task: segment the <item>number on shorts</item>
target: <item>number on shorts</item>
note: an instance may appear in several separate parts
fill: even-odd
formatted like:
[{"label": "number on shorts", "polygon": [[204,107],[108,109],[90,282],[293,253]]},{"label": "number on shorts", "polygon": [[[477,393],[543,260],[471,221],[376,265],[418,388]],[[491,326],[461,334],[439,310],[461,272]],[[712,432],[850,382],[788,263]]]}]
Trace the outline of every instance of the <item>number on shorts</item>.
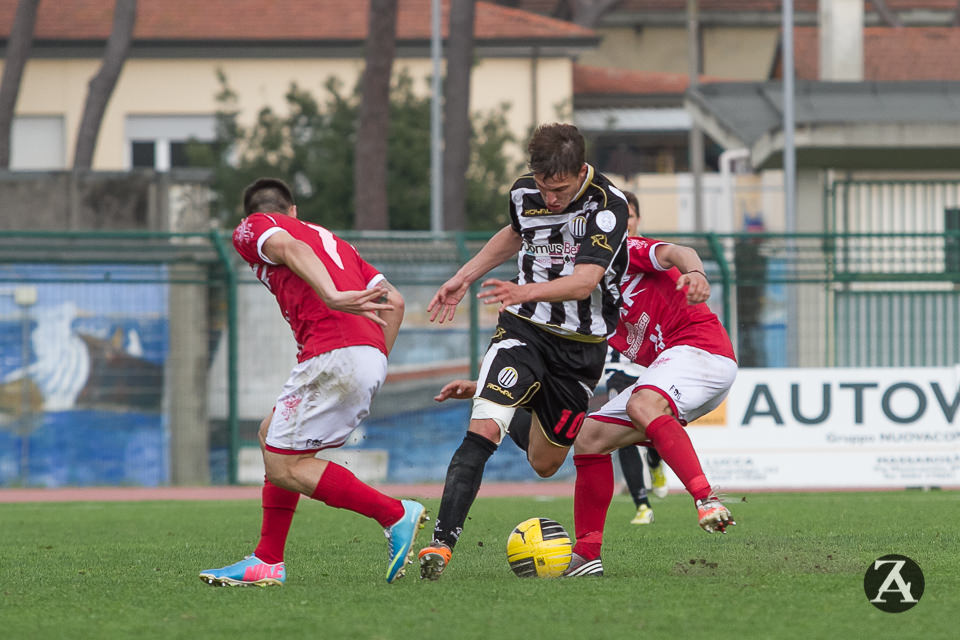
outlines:
[{"label": "number on shorts", "polygon": [[[567,439],[575,439],[585,419],[585,412],[581,412],[574,417],[564,436]],[[561,416],[553,430],[556,435],[560,435],[560,433],[567,424],[572,414],[570,410],[566,409],[562,411]]]}]

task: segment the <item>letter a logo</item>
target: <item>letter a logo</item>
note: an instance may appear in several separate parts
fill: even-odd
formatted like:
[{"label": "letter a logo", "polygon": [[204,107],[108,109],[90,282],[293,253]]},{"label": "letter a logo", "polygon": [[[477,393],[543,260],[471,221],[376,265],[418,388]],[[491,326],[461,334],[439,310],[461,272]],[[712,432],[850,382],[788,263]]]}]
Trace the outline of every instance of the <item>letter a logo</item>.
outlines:
[{"label": "letter a logo", "polygon": [[864,578],[864,588],[868,601],[882,611],[896,613],[906,611],[918,603],[924,591],[924,578],[920,567],[911,559],[903,555],[891,554],[876,559],[868,568]]}]

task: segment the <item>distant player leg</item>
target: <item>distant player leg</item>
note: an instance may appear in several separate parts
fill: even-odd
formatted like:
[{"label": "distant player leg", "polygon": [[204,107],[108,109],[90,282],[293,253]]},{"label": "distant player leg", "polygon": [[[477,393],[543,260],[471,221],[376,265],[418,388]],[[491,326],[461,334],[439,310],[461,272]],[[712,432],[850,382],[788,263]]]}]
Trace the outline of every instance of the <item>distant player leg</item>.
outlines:
[{"label": "distant player leg", "polygon": [[648,524],[653,522],[653,513],[646,490],[644,479],[644,466],[639,447],[632,445],[618,449],[617,453],[627,487],[637,509],[636,514],[631,522],[635,524]]}]

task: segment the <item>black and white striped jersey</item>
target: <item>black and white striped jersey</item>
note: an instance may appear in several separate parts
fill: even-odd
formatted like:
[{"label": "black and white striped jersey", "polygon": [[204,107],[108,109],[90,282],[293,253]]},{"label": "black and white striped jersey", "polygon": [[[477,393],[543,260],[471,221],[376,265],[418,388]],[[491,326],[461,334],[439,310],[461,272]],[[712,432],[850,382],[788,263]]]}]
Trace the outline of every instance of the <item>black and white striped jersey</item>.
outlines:
[{"label": "black and white striped jersey", "polygon": [[536,323],[558,334],[590,341],[602,341],[615,330],[620,303],[619,284],[628,263],[625,243],[628,209],[624,194],[605,177],[588,164],[588,172],[581,189],[564,212],[555,215],[548,210],[531,174],[521,176],[510,189],[510,216],[512,228],[523,238],[518,258],[518,285],[550,281],[572,274],[576,263],[587,263],[603,266],[606,270],[604,277],[589,298],[578,301],[552,302],[532,302],[508,306],[507,311]]}]

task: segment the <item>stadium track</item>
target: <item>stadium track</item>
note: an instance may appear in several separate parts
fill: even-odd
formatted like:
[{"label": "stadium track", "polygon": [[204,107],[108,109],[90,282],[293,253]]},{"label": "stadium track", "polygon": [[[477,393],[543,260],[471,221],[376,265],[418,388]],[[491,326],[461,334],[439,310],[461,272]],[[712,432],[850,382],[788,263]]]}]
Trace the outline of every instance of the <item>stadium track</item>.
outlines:
[{"label": "stadium track", "polygon": [[[170,487],[151,488],[125,487],[57,488],[50,489],[26,488],[0,489],[0,503],[97,501],[102,502],[125,501],[188,500],[228,500],[241,499],[260,500],[261,487],[252,485],[236,486]],[[537,496],[552,497],[573,497],[574,483],[554,482],[494,483],[481,485],[479,497],[533,497]],[[443,485],[439,483],[424,484],[392,484],[376,485],[377,489],[389,495],[407,498],[441,498]]]}]

